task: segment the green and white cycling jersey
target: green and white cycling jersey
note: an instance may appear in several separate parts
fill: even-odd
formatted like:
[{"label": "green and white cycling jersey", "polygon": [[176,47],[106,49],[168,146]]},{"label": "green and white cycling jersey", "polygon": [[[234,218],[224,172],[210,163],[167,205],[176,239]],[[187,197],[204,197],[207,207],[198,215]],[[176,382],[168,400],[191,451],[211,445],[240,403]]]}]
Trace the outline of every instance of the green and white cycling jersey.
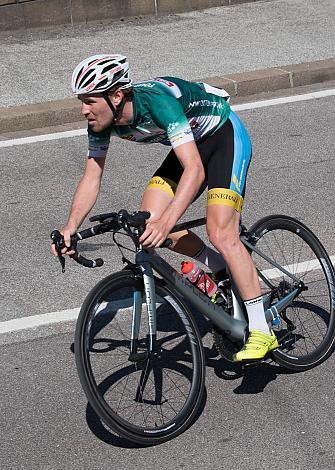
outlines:
[{"label": "green and white cycling jersey", "polygon": [[230,107],[227,101],[230,96],[223,90],[204,83],[190,82],[172,77],[161,77],[151,80],[133,84],[133,118],[129,124],[120,126],[114,125],[97,134],[88,126],[88,134],[89,144],[88,157],[106,157],[111,136],[116,136],[126,140],[142,143],[160,143],[166,145],[171,145],[174,149],[183,144],[194,140],[199,141],[216,132],[225,122],[228,118],[230,113]]}]

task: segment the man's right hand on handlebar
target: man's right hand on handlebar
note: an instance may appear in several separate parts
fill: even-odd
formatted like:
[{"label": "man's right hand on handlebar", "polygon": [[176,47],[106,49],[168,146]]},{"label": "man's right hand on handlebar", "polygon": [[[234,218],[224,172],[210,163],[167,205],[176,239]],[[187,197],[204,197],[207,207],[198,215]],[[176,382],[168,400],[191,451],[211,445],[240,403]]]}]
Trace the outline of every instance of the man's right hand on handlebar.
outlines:
[{"label": "man's right hand on handlebar", "polygon": [[[72,249],[70,249],[71,245],[71,236],[75,234],[77,231],[77,227],[71,226],[70,224],[66,224],[59,232],[63,235],[64,239],[65,246],[61,249],[61,253],[64,255],[65,254],[69,256],[73,255],[76,252]],[[54,243],[52,243],[51,247],[51,251],[54,256],[58,256],[58,254]]]}]

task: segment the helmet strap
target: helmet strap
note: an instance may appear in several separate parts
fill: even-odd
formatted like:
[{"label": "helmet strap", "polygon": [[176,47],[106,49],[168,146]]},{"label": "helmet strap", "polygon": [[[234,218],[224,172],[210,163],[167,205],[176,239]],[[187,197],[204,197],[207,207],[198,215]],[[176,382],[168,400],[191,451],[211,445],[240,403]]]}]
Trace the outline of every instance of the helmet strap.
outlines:
[{"label": "helmet strap", "polygon": [[108,95],[108,93],[105,93],[102,95],[105,100],[112,111],[113,113],[113,119],[112,124],[114,125],[117,120],[119,119],[120,115],[122,112],[125,105],[126,101],[125,97],[123,97],[119,105],[116,107],[113,105]]}]

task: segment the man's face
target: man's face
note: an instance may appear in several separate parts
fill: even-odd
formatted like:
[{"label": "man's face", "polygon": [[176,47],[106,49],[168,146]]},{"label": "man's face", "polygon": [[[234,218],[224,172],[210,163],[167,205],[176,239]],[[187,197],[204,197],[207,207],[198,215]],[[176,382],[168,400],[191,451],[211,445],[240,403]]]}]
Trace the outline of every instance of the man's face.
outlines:
[{"label": "man's face", "polygon": [[94,132],[99,132],[105,129],[111,125],[113,117],[113,114],[105,99],[100,95],[80,95],[79,98],[82,103],[82,107],[81,111],[82,113],[88,121],[88,124]]}]

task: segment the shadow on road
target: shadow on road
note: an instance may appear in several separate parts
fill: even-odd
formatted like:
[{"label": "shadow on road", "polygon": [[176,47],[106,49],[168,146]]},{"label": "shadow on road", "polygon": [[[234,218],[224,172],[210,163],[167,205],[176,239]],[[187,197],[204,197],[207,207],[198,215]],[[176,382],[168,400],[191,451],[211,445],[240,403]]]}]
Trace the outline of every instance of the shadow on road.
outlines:
[{"label": "shadow on road", "polygon": [[102,441],[106,443],[117,447],[126,448],[141,448],[146,447],[139,445],[135,444],[126,439],[120,437],[114,434],[105,427],[102,422],[89,403],[88,402],[86,410],[86,420],[89,428],[96,437]]},{"label": "shadow on road", "polygon": [[292,374],[293,372],[288,370],[273,363],[264,362],[256,365],[248,366],[243,369],[238,365],[233,364],[218,356],[214,345],[212,349],[205,348],[206,358],[206,366],[212,368],[216,376],[223,380],[234,380],[242,378],[241,382],[235,390],[234,388],[234,393],[239,394],[255,394],[262,393],[268,384],[276,379],[278,375],[286,374]]},{"label": "shadow on road", "polygon": [[243,377],[242,381],[238,387],[234,389],[234,394],[255,394],[262,393],[268,384],[277,379],[278,374],[285,374],[292,373],[279,366],[274,365],[265,363],[257,366],[245,371]]},{"label": "shadow on road", "polygon": [[[86,410],[86,420],[89,428],[96,437],[102,441],[106,443],[117,447],[124,448],[142,448],[149,447],[144,445],[136,444],[124,438],[118,436],[104,426],[102,422],[89,403],[88,402]],[[193,425],[201,415],[203,411],[207,401],[207,393],[205,388],[203,395],[202,400],[196,415],[185,432],[187,432],[187,429]],[[151,444],[150,447],[154,447]]]}]

